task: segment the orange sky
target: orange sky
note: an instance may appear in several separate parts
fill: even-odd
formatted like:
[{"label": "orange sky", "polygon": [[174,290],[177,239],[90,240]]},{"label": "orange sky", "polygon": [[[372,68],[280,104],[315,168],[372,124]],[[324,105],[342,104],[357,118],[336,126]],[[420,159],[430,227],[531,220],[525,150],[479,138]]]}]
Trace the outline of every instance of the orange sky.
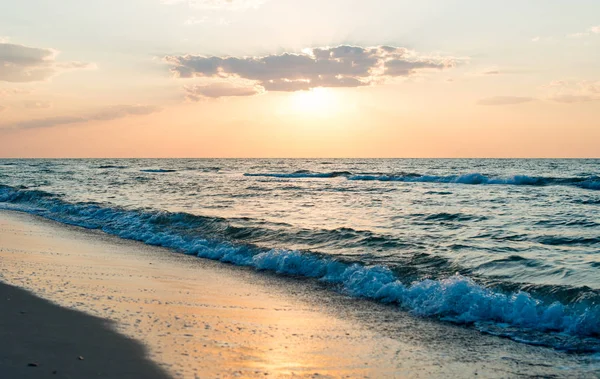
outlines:
[{"label": "orange sky", "polygon": [[[502,7],[470,0],[452,7],[440,0],[425,4],[408,1],[379,0],[369,5],[359,1],[321,3],[311,0],[302,5],[288,0],[199,0],[195,2],[151,0],[134,0],[124,5],[115,0],[80,2],[70,0],[52,5],[36,0],[31,4],[12,3],[0,16],[0,157],[600,157],[600,60],[600,28],[592,15],[600,13],[597,2],[575,6],[556,1],[506,2]],[[60,23],[64,29],[49,28]],[[393,17],[404,16],[403,23]],[[545,21],[536,16],[546,14]]]}]

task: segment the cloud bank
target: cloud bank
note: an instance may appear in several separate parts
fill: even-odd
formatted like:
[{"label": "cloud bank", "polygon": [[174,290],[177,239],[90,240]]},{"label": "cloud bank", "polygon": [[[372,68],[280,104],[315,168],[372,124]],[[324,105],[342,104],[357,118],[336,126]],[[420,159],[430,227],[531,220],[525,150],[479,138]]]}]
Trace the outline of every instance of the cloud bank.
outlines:
[{"label": "cloud bank", "polygon": [[[456,66],[457,59],[450,57],[432,57],[420,56],[408,49],[388,46],[364,47],[343,45],[338,47],[306,49],[302,54],[288,53],[255,57],[225,57],[194,55],[179,55],[167,56],[163,59],[171,66],[171,71],[176,77],[185,78],[240,79],[251,81],[265,91],[277,91],[290,92],[322,87],[355,87],[366,86],[382,82],[389,78],[411,76],[422,70],[441,70]],[[229,96],[225,90],[221,96]],[[248,95],[256,94],[249,91]],[[241,96],[235,90],[236,96]]]},{"label": "cloud bank", "polygon": [[58,51],[52,49],[31,47],[5,42],[0,42],[0,81],[13,82],[27,82],[44,81],[62,72],[70,70],[92,68],[92,64],[74,61],[68,62],[57,62]]},{"label": "cloud bank", "polygon": [[144,105],[120,105],[106,108],[91,114],[80,116],[58,116],[31,120],[19,122],[3,126],[8,129],[28,129],[45,128],[72,124],[79,123],[97,121],[107,121],[132,116],[146,115],[158,112],[162,109],[156,106]]}]

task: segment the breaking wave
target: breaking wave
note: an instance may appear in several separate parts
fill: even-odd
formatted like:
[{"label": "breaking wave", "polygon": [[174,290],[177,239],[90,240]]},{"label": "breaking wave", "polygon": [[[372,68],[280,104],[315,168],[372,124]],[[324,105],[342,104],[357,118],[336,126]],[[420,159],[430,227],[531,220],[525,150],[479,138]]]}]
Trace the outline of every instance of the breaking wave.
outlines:
[{"label": "breaking wave", "polygon": [[331,178],[344,177],[352,181],[376,181],[387,182],[424,183],[440,183],[457,184],[480,185],[505,185],[528,186],[547,186],[554,185],[573,186],[593,190],[600,190],[600,177],[596,176],[563,178],[551,177],[541,177],[522,175],[517,175],[506,177],[499,177],[489,176],[478,173],[473,173],[462,175],[449,175],[445,176],[427,175],[423,175],[410,173],[394,174],[355,174],[346,171],[321,173],[302,170],[291,173],[246,173],[245,176],[252,177],[293,178]]},{"label": "breaking wave", "polygon": [[593,301],[582,301],[566,303],[538,299],[527,291],[503,291],[485,286],[470,278],[456,274],[441,278],[423,280],[410,283],[390,267],[338,260],[328,255],[281,249],[267,249],[247,244],[235,244],[230,241],[210,238],[202,234],[208,223],[221,229],[227,220],[177,213],[120,208],[96,203],[71,203],[54,194],[42,191],[22,189],[0,185],[0,208],[23,211],[68,224],[97,229],[122,238],[140,241],[150,245],[163,246],[187,254],[286,275],[314,278],[348,295],[394,304],[419,316],[436,318],[460,324],[472,325],[483,332],[505,336],[518,341],[543,345],[570,351],[600,351],[600,306]]}]

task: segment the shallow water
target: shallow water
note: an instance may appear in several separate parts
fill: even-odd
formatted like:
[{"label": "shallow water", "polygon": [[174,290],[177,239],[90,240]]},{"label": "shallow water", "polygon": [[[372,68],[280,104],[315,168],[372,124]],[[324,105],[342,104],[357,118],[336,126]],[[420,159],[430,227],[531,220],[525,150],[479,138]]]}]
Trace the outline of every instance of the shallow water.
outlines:
[{"label": "shallow water", "polygon": [[0,160],[0,207],[26,211],[67,223],[74,224],[208,258],[293,275],[315,277],[348,294],[393,303],[416,314],[472,325],[480,330],[526,342],[572,351],[600,351],[600,160],[326,160]]}]

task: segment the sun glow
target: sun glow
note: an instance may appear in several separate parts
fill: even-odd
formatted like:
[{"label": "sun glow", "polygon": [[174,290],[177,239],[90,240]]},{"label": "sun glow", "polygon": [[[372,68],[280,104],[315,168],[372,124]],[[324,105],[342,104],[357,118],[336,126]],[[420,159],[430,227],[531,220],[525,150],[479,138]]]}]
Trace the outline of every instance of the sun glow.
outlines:
[{"label": "sun glow", "polygon": [[291,111],[294,113],[309,116],[330,116],[338,112],[340,107],[340,102],[333,90],[325,88],[316,88],[306,91],[295,92],[291,98]]}]

